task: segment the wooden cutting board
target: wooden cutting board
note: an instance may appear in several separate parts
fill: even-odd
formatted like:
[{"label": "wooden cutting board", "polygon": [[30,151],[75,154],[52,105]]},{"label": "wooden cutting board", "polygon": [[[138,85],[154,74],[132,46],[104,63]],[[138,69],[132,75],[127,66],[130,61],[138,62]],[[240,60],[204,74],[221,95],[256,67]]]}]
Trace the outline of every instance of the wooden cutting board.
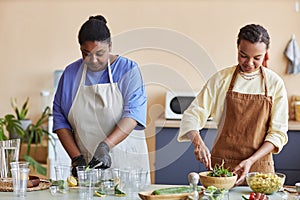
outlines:
[{"label": "wooden cutting board", "polygon": [[188,196],[188,193],[177,194],[163,195],[152,195],[152,191],[148,191],[144,192],[140,192],[138,193],[140,198],[143,200],[186,200]]}]

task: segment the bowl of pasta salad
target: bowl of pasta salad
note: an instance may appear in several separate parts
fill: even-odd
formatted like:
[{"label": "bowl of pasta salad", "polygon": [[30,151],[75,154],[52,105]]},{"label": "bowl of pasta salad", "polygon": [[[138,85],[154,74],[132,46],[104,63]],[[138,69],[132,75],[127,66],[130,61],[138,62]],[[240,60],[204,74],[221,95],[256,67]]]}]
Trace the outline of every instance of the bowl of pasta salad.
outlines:
[{"label": "bowl of pasta salad", "polygon": [[251,172],[246,175],[246,180],[248,185],[251,189],[252,191],[257,193],[257,192],[265,194],[271,194],[276,192],[282,188],[284,184],[286,176],[284,175],[286,174],[278,173],[265,173],[255,172]]}]

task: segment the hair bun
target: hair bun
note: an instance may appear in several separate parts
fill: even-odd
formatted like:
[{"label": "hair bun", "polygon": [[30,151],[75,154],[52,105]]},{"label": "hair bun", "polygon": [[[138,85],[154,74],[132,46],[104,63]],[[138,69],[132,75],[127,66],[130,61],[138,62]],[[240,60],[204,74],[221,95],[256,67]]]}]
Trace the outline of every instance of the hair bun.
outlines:
[{"label": "hair bun", "polygon": [[106,25],[107,22],[105,18],[106,17],[104,17],[101,15],[97,15],[95,16],[91,16],[90,15],[89,20],[94,19],[104,22]]}]

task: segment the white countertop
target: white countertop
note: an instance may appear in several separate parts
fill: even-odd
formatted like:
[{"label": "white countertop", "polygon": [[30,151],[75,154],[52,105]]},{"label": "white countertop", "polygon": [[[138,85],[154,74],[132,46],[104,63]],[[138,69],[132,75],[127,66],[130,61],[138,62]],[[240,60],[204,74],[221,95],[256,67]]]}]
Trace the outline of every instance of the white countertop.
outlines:
[{"label": "white countertop", "polygon": [[[50,193],[49,189],[38,191],[27,192],[27,196],[25,198],[21,198],[24,200],[28,199],[29,200],[41,200],[45,199],[50,200],[48,199],[55,200],[53,199],[61,200],[59,199],[67,200],[71,199],[69,200],[79,199],[78,189],[76,188],[72,188],[69,193],[65,194],[59,194],[54,196]],[[249,195],[251,191],[250,187],[244,186],[240,186],[234,188],[230,190],[229,195],[229,199],[232,200],[240,200],[242,199],[242,195]],[[285,191],[286,192],[278,192],[271,195],[268,195],[269,199],[270,200],[296,199],[295,198],[295,193],[289,193]],[[115,200],[120,199],[118,200],[131,199],[129,200],[139,199],[138,194],[136,194],[136,198],[120,197],[111,196],[101,197],[103,198],[98,197],[94,197],[94,200],[100,199],[111,200]],[[10,200],[14,200],[21,199],[14,196],[13,192],[0,192],[0,199]],[[155,189],[169,187],[173,187],[169,185],[150,185],[149,187],[144,190],[147,191],[151,191]]]}]

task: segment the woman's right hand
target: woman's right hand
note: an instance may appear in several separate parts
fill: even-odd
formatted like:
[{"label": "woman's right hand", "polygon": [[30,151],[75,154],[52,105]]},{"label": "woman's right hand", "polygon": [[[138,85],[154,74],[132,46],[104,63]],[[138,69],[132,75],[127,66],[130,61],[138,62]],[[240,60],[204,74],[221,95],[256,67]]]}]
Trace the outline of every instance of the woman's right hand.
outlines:
[{"label": "woman's right hand", "polygon": [[197,131],[190,131],[188,134],[188,136],[191,140],[194,146],[194,154],[197,160],[198,160],[205,165],[205,166],[208,170],[212,170],[211,161],[211,155],[209,150],[201,138],[199,132]]},{"label": "woman's right hand", "polygon": [[211,163],[211,155],[209,150],[205,144],[203,142],[203,144],[194,146],[194,152],[196,159],[200,161],[200,162],[204,164],[207,169],[208,170],[212,170]]}]

